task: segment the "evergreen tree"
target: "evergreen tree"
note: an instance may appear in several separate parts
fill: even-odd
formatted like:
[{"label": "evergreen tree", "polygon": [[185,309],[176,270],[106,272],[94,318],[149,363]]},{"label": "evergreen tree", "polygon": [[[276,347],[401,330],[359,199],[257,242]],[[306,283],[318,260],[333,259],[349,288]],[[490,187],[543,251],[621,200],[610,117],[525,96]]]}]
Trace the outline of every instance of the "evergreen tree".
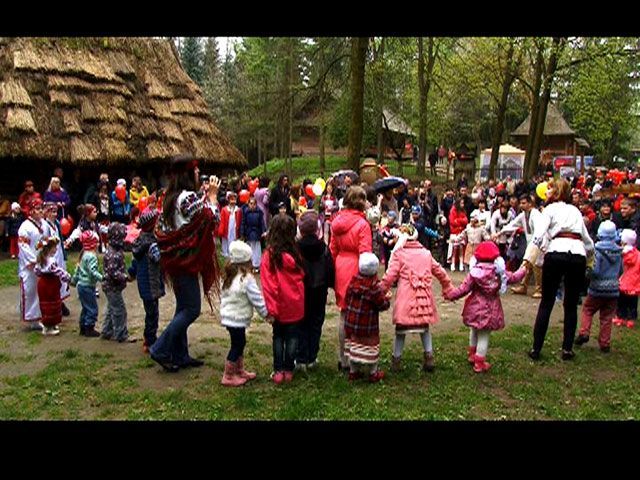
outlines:
[{"label": "evergreen tree", "polygon": [[203,82],[203,92],[211,113],[215,119],[219,119],[222,114],[223,104],[224,89],[222,73],[217,42],[214,37],[210,37],[205,40],[203,60],[203,71],[204,75]]},{"label": "evergreen tree", "polygon": [[198,85],[203,86],[204,76],[204,71],[203,67],[204,61],[204,54],[200,39],[200,37],[185,37],[180,54],[183,67],[185,71]]}]

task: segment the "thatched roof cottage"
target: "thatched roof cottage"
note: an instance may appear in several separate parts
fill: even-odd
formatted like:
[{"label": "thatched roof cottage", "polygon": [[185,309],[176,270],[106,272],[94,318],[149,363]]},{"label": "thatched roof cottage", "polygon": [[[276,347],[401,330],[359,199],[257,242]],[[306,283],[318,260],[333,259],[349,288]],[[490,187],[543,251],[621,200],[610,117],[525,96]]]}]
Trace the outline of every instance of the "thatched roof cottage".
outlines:
[{"label": "thatched roof cottage", "polygon": [[246,160],[240,152],[217,127],[211,117],[200,89],[183,70],[169,41],[145,38],[0,38],[0,159],[2,166],[13,171],[12,175],[0,175],[0,192],[20,190],[22,181],[28,175],[48,180],[55,165],[62,166],[71,178],[71,171],[78,169],[76,176],[95,181],[98,170],[106,169],[114,175],[148,174],[148,178],[158,177],[171,156],[181,153],[191,153],[201,160],[205,172],[246,168]]}]

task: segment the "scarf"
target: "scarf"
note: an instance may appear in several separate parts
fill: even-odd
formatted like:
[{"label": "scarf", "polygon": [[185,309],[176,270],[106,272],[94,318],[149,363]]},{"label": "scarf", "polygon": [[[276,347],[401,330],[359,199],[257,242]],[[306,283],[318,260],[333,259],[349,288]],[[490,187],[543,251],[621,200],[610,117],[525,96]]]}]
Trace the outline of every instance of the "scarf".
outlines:
[{"label": "scarf", "polygon": [[193,216],[189,223],[176,230],[165,232],[158,228],[156,232],[157,241],[161,256],[160,262],[166,278],[173,284],[173,278],[179,275],[188,274],[201,276],[204,294],[213,312],[212,295],[219,296],[220,282],[220,275],[213,234],[214,230],[213,214],[209,208],[203,208]]}]

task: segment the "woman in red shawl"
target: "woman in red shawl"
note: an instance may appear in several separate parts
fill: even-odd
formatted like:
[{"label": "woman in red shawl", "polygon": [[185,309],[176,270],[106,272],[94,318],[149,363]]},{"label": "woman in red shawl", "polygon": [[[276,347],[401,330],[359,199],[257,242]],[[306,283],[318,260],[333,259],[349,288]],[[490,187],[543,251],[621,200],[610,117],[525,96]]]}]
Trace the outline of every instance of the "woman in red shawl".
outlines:
[{"label": "woman in red shawl", "polygon": [[173,159],[171,165],[172,176],[163,201],[163,210],[156,229],[156,234],[161,256],[160,261],[163,272],[173,288],[176,300],[176,310],[173,318],[162,334],[150,349],[150,357],[169,372],[177,372],[180,368],[201,366],[205,363],[189,356],[188,348],[187,329],[200,316],[201,304],[201,296],[198,277],[201,278],[205,295],[211,307],[211,293],[219,290],[219,272],[213,234],[215,226],[212,211],[205,206],[198,192],[199,172],[196,159],[189,156],[181,156]]}]

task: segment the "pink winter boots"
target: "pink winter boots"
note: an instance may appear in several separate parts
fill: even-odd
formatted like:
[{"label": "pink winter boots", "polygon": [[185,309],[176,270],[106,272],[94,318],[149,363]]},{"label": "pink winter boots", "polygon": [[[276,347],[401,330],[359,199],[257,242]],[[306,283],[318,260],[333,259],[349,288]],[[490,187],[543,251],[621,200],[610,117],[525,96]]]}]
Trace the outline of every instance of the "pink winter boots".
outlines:
[{"label": "pink winter boots", "polygon": [[235,387],[243,385],[249,380],[257,378],[255,373],[244,370],[243,357],[239,357],[236,362],[226,361],[224,373],[221,382],[222,385]]}]

